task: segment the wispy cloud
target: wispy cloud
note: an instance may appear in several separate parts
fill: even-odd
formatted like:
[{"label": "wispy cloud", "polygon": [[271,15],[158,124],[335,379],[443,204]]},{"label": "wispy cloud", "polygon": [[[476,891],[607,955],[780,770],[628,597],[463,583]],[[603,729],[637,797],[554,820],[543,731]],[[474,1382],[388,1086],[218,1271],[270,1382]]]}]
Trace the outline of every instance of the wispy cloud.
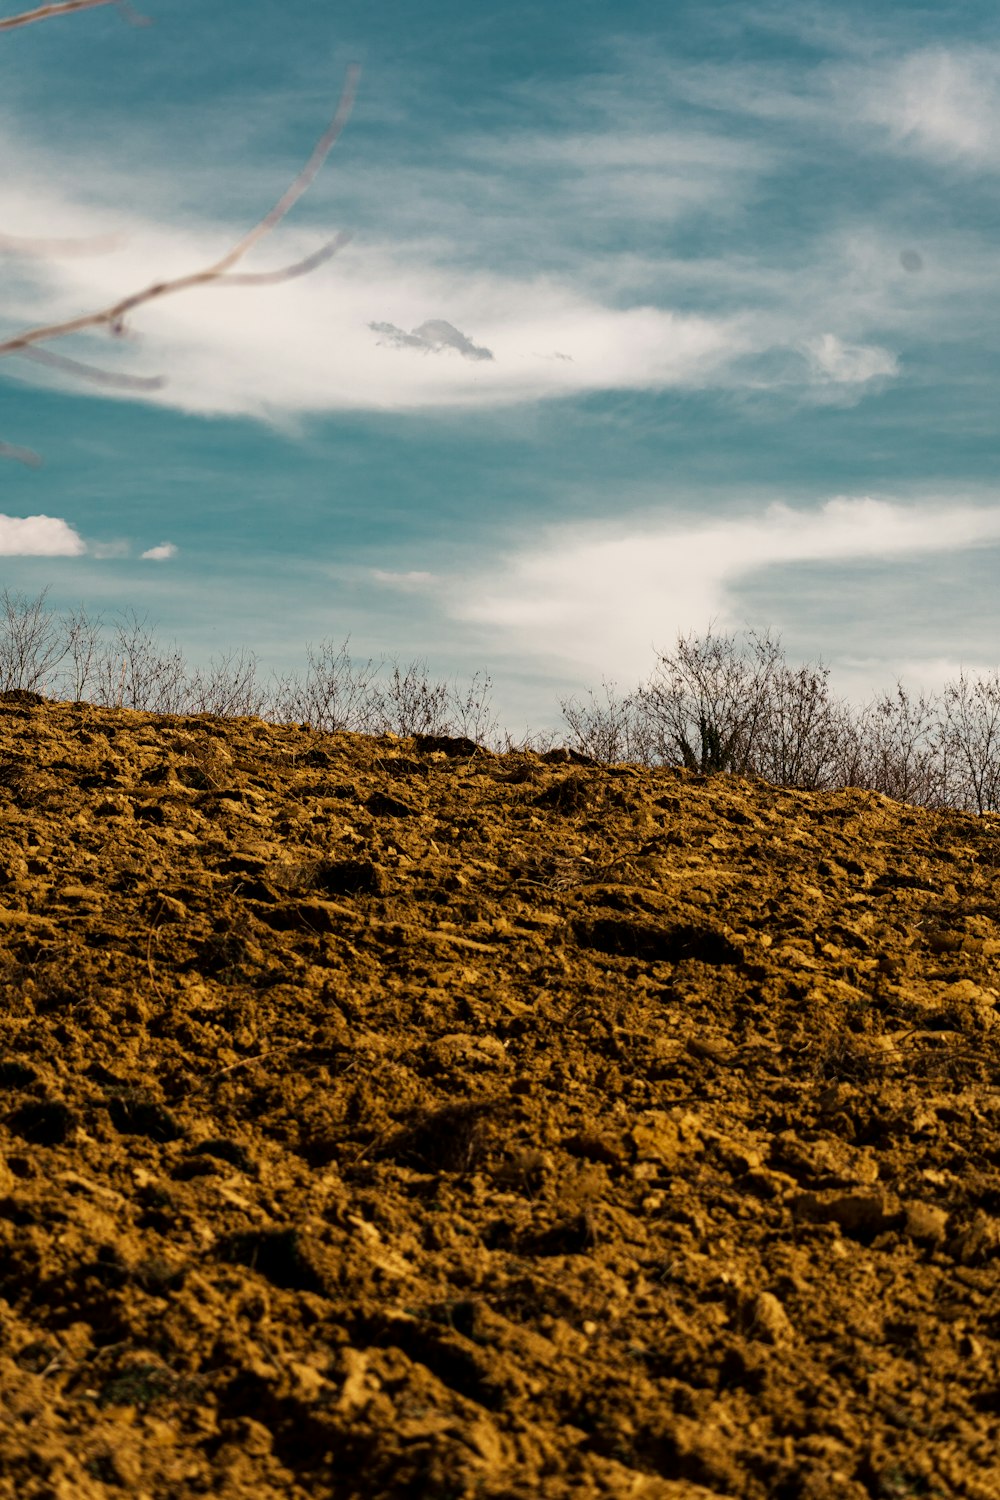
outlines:
[{"label": "wispy cloud", "polygon": [[849,98],[856,107],[855,117],[884,129],[887,144],[897,150],[920,155],[945,164],[963,163],[981,168],[1000,166],[1000,51],[988,47],[960,48],[938,46],[917,50],[880,66],[833,73],[833,98]]},{"label": "wispy cloud", "polygon": [[0,518],[0,556],[21,556],[71,557],[83,555],[87,550],[85,542],[72,526],[63,519],[42,515],[16,517],[3,514]]},{"label": "wispy cloud", "polygon": [[913,506],[873,497],[834,497],[811,511],[775,501],[760,514],[706,521],[633,522],[632,526],[574,525],[550,530],[543,542],[527,545],[498,567],[452,585],[446,593],[453,617],[491,628],[515,650],[535,658],[555,658],[624,679],[646,674],[652,647],[671,643],[677,629],[702,628],[713,617],[723,626],[739,626],[737,592],[741,583],[773,566],[790,563],[829,563],[872,560],[889,566],[908,556],[943,553],[1000,542],[1000,504],[977,506],[942,501]]},{"label": "wispy cloud", "polygon": [[849,344],[830,332],[808,342],[806,348],[813,368],[820,380],[840,384],[865,384],[878,378],[892,377],[898,371],[898,360],[889,350],[873,345]]},{"label": "wispy cloud", "polygon": [[168,541],[164,541],[144,551],[140,555],[141,559],[159,562],[171,560],[178,555],[178,549],[176,545]]},{"label": "wispy cloud", "polygon": [[417,570],[397,571],[381,569],[372,569],[372,578],[382,586],[402,591],[420,591],[437,582],[437,576],[428,570]]}]

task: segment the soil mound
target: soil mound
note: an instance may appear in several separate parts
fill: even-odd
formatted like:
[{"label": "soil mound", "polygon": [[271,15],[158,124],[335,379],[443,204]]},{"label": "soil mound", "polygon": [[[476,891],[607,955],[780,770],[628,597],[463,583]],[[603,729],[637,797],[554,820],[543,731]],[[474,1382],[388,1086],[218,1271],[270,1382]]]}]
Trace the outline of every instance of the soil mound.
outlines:
[{"label": "soil mound", "polygon": [[155,1500],[641,1497],[645,1500],[861,1500],[865,1497],[1000,1497],[1000,907],[1000,820],[929,811],[856,790],[812,795],[722,776],[585,764],[564,752],[494,756],[466,742],[327,736],[252,720],[184,719],[10,699],[0,714],[0,1494],[20,1500]]}]

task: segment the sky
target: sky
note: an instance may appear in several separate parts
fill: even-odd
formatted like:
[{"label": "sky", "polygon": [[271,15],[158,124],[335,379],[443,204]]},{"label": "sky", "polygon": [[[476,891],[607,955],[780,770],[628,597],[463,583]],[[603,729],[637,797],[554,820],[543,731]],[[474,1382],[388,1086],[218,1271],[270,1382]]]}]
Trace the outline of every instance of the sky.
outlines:
[{"label": "sky", "polygon": [[[0,33],[0,336],[93,311],[158,280],[204,269],[237,243],[293,182],[333,114],[350,65],[361,66],[356,103],[341,138],[303,198],[240,264],[244,272],[274,272],[343,235],[339,252],[313,272],[271,284],[202,286],[134,310],[123,338],[98,329],[41,347],[150,384],[109,386],[14,355],[0,360],[0,440],[43,460],[0,462],[0,586],[106,615],[132,608],[198,663],[227,648],[252,648],[267,672],[303,667],[306,643],[349,638],[352,655],[425,659],[437,677],[490,673],[501,718],[513,729],[557,724],[559,700],[608,681],[634,686],[683,631],[771,629],[793,662],[823,659],[834,688],[858,699],[899,679],[920,688],[999,663],[1000,15],[993,5],[690,3],[424,0],[317,6],[313,0],[142,0],[142,15],[111,5]],[[0,0],[0,19],[24,7]]]}]

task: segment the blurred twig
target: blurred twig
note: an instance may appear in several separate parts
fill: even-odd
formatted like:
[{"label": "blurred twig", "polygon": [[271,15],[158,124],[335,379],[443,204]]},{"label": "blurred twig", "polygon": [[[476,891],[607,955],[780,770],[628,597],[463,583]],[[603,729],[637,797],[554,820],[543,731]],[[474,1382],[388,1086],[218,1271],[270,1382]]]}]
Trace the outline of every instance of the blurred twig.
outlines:
[{"label": "blurred twig", "polygon": [[[268,214],[222,258],[202,270],[169,280],[159,281],[100,310],[60,322],[25,331],[0,342],[0,356],[20,352],[36,344],[91,328],[107,326],[116,337],[124,333],[126,317],[138,307],[167,295],[212,283],[226,283],[228,271],[256,244],[279,223],[308,188],[345,125],[354,101],[360,68],[353,64],[349,69],[338,107],[331,123],[318,142],[307,164]],[[339,235],[307,260],[274,272],[258,273],[253,279],[275,281],[299,274],[332,255],[343,242],[343,236]],[[245,275],[231,279],[246,284]]]},{"label": "blurred twig", "polygon": [[15,29],[33,23],[73,12],[110,4],[114,4],[135,24],[148,24],[148,19],[138,15],[119,0],[56,0],[56,3],[46,4],[12,17],[0,20],[0,31]]},{"label": "blurred twig", "polygon": [[[160,379],[118,375],[64,357],[42,353],[36,345],[93,328],[106,327],[115,338],[125,335],[127,318],[138,307],[168,295],[204,285],[272,285],[307,273],[333,256],[347,242],[348,236],[342,232],[304,259],[273,271],[229,273],[248,251],[276,227],[310,186],[347,122],[354,102],[360,70],[359,65],[350,65],[334,117],[319,140],[305,166],[269,212],[222,258],[200,271],[154,283],[102,309],[59,322],[28,329],[0,341],[0,355],[23,355],[105,384],[115,384],[148,389],[163,384]],[[0,30],[95,5],[108,3],[112,0],[65,0],[60,4],[48,5],[0,23]],[[0,443],[0,456],[37,463],[37,455]],[[0,240],[0,244],[14,244],[9,240]]]}]

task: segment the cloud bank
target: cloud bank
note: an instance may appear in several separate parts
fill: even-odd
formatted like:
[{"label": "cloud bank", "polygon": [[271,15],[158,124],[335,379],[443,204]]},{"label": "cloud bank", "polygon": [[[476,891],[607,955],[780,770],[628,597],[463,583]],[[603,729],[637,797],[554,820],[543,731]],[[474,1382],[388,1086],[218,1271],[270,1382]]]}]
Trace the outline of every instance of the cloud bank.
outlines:
[{"label": "cloud bank", "polygon": [[811,511],[775,501],[760,514],[695,522],[671,520],[623,529],[598,524],[552,528],[543,542],[527,545],[499,567],[450,586],[446,593],[451,617],[488,628],[516,651],[535,658],[550,657],[620,679],[636,678],[648,672],[652,648],[672,643],[678,629],[702,628],[714,617],[722,628],[739,628],[735,597],[739,584],[769,567],[785,564],[874,560],[888,565],[907,556],[946,553],[1000,542],[1000,505],[976,506],[940,502],[911,507],[879,498],[837,496]]}]

